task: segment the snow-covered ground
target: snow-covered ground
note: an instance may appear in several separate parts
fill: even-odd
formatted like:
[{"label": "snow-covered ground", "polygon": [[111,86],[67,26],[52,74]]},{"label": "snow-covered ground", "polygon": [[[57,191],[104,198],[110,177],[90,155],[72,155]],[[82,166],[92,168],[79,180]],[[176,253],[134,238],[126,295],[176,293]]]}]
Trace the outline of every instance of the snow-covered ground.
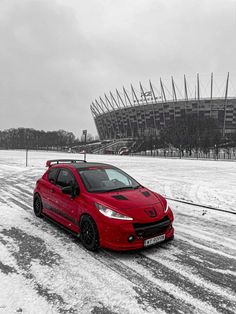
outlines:
[{"label": "snow-covered ground", "polygon": [[[236,215],[215,211],[180,203],[169,201],[175,215],[175,238],[173,242],[154,247],[135,253],[117,253],[101,249],[98,253],[91,253],[85,250],[77,239],[47,221],[36,218],[32,212],[32,193],[36,179],[40,177],[45,170],[46,159],[67,158],[80,158],[84,156],[49,152],[29,152],[29,166],[25,168],[25,151],[0,151],[0,313],[86,313],[128,313],[236,313],[236,307]],[[235,162],[166,159],[143,157],[88,155],[86,160],[111,163],[123,169],[144,185],[168,197],[228,210],[236,212],[236,166]]]}]

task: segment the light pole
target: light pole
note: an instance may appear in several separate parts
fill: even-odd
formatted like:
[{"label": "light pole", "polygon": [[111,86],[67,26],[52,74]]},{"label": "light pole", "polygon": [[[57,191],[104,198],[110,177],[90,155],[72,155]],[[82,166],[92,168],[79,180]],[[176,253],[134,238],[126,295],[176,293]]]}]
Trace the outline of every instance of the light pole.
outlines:
[{"label": "light pole", "polygon": [[86,146],[87,134],[87,130],[83,130],[84,140],[85,145],[84,150],[84,161],[86,161]]},{"label": "light pole", "polygon": [[25,162],[27,168],[28,165],[28,146],[29,138],[29,134],[27,134],[26,137],[26,164]]}]

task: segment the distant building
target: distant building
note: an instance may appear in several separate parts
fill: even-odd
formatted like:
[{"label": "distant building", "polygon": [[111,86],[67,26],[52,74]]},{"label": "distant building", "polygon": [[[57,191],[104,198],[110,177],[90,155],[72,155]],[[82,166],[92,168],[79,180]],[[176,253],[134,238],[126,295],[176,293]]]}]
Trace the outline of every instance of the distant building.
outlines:
[{"label": "distant building", "polygon": [[223,135],[236,131],[236,96],[234,97],[228,93],[229,81],[229,73],[226,80],[223,97],[213,97],[213,75],[212,73],[210,84],[210,95],[207,97],[200,95],[200,84],[199,75],[197,78],[195,93],[194,97],[190,97],[186,77],[184,75],[184,96],[177,98],[176,85],[173,79],[171,81],[172,89],[171,94],[168,90],[171,100],[166,97],[167,92],[160,78],[160,92],[158,94],[150,81],[148,91],[144,90],[140,82],[140,89],[137,93],[134,89],[131,84],[131,91],[128,92],[124,87],[121,95],[117,90],[115,96],[111,93],[103,99],[100,96],[99,101],[95,100],[91,106],[91,109],[100,139],[136,138],[146,135],[158,135],[161,128],[182,117],[189,114],[195,114],[201,117],[212,117],[217,120],[220,129]]}]

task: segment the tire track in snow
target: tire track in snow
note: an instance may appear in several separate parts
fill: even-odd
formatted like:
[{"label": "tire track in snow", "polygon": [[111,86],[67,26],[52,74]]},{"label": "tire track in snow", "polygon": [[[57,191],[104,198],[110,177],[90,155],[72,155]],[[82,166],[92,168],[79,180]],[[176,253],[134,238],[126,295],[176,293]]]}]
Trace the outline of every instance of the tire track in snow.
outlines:
[{"label": "tire track in snow", "polygon": [[14,243],[18,248],[18,250],[15,249],[15,247],[11,248],[8,243],[8,249],[17,262],[18,269],[20,269],[20,273],[19,276],[23,276],[33,287],[36,292],[48,302],[52,304],[57,308],[60,313],[72,313],[76,314],[76,311],[69,304],[64,301],[63,297],[56,293],[51,291],[46,287],[39,283],[31,271],[31,265],[33,261],[38,260],[41,265],[47,265],[48,267],[52,267],[59,264],[61,259],[60,255],[48,249],[45,244],[44,240],[38,237],[33,236],[29,234],[18,228],[13,227],[10,229],[5,229],[1,230],[0,236],[4,235],[4,240],[8,239],[12,239]]},{"label": "tire track in snow", "polygon": [[189,239],[190,235],[191,236],[191,240],[193,240],[195,244],[195,246],[199,244],[199,245],[203,245],[207,248],[217,251],[217,255],[222,255],[230,259],[235,259],[236,253],[236,241],[225,236],[219,237],[215,234],[215,241],[217,242],[212,242],[212,233],[208,233],[201,230],[201,234],[197,231],[192,230],[181,226],[182,225],[176,224],[175,223],[175,227],[178,231],[176,234],[176,236],[183,239]]},{"label": "tire track in snow", "polygon": [[[151,268],[147,257],[138,253],[130,254],[122,256],[117,253],[111,253],[103,250],[102,255],[101,262],[104,263],[125,278],[135,284],[134,290],[139,294],[140,302],[145,303],[149,302],[156,310],[160,309],[168,313],[218,313],[218,311],[207,299],[202,301],[197,292],[193,295],[184,288],[178,286],[178,275],[171,273],[169,277],[163,271],[163,276],[160,276],[160,264],[154,262]],[[190,285],[193,293],[194,288],[190,282],[189,284]],[[233,313],[230,309],[227,313]]]},{"label": "tire track in snow", "polygon": [[[174,244],[180,251],[174,264],[175,269],[171,271],[161,263],[157,261],[151,261],[145,256],[139,255],[133,260],[128,259],[103,251],[98,254],[91,253],[90,255],[98,261],[111,269],[134,285],[134,289],[137,293],[139,302],[144,306],[148,304],[152,307],[157,310],[161,309],[167,313],[192,313],[201,312],[205,306],[205,313],[210,312],[214,313],[220,311],[226,313],[234,313],[234,309],[232,303],[223,296],[211,291],[211,289],[207,289],[204,285],[206,281],[210,284],[220,285],[224,288],[233,287],[232,277],[223,273],[219,274],[214,271],[214,267],[217,269],[232,269],[232,262],[228,255],[207,246],[205,242],[196,243],[192,239],[186,239],[181,232]],[[11,179],[10,183],[12,187],[12,196],[9,200],[18,206],[28,211],[32,210],[32,197],[27,189],[17,186]],[[177,269],[180,263],[192,269],[194,273],[203,277],[203,287],[199,287],[194,280],[186,279]],[[186,285],[188,294],[183,296],[184,290],[181,286],[172,294],[168,293],[168,288],[179,285],[178,279],[182,285],[186,281]],[[187,302],[189,297],[197,306],[196,308]],[[216,309],[213,305],[217,296],[220,300],[216,301]],[[198,263],[200,258],[203,263]],[[159,271],[161,267],[161,276]],[[203,296],[206,292],[206,297]],[[196,259],[190,257],[196,257]]]},{"label": "tire track in snow", "polygon": [[[168,291],[163,291],[160,287],[155,285],[152,281],[148,280],[143,276],[125,265],[118,260],[113,258],[109,255],[104,251],[102,256],[92,253],[90,255],[104,265],[104,263],[111,269],[121,276],[135,285],[134,289],[139,296],[138,301],[142,303],[145,308],[145,303],[152,307],[156,310],[162,310],[168,313],[173,313],[176,307],[176,304],[178,304],[178,308],[179,310],[175,313],[179,313],[189,311],[189,313],[194,313],[194,308],[191,309],[191,304],[183,304],[182,300],[173,299],[173,295],[168,295]],[[26,210],[32,209],[23,202],[19,201],[19,196],[15,195],[16,198],[11,198],[12,202]],[[164,302],[165,299],[168,302]]]},{"label": "tire track in snow", "polygon": [[[151,272],[154,277],[164,281],[165,282],[173,283],[182,290],[188,293],[192,297],[197,300],[210,305],[218,311],[226,313],[232,313],[232,309],[236,310],[235,306],[236,298],[233,291],[230,291],[225,284],[226,291],[222,291],[222,287],[206,280],[204,272],[204,277],[200,278],[195,272],[188,271],[181,269],[177,263],[172,261],[164,260],[160,257],[160,260],[158,260],[158,256],[155,255],[155,259],[148,257],[145,253],[140,255],[140,257],[136,260],[138,264],[146,268]],[[205,272],[209,272],[208,268],[205,268]],[[233,288],[233,279],[231,279],[232,285],[231,287]]]},{"label": "tire track in snow", "polygon": [[[110,255],[106,254],[105,251],[103,253],[99,253],[99,255],[93,253],[89,253],[92,258],[98,261],[104,265],[104,262],[108,267],[114,271],[123,278],[129,281],[135,285],[135,290],[139,296],[139,300],[145,308],[145,303],[157,310],[163,309],[166,313],[173,313],[177,300],[173,300],[172,296],[167,297],[167,293],[160,290],[160,287],[153,287],[153,283],[145,279],[142,275],[135,272],[128,268],[117,260],[116,259],[115,263],[113,258],[111,259]],[[13,203],[27,211],[32,210],[29,206],[24,203],[24,201],[19,201],[19,195],[15,194],[15,198],[8,199],[13,202]],[[191,308],[190,305],[185,305],[185,309],[181,302],[179,302],[179,308],[183,309],[176,313],[181,313],[182,310],[186,310]],[[163,299],[168,298],[169,302],[163,308]],[[82,251],[84,249],[87,254],[89,252],[82,247]],[[192,314],[194,309],[191,310]]]},{"label": "tire track in snow", "polygon": [[126,280],[130,282],[134,285],[133,289],[137,292],[138,296],[138,302],[143,305],[144,309],[147,304],[155,309],[156,311],[161,310],[165,312],[170,314],[175,313],[196,313],[195,308],[191,303],[183,302],[183,300],[177,298],[173,298],[173,295],[168,291],[167,291],[153,281],[129,266],[128,266],[110,253],[102,249],[98,254],[90,253],[91,256],[101,263],[114,271]]}]

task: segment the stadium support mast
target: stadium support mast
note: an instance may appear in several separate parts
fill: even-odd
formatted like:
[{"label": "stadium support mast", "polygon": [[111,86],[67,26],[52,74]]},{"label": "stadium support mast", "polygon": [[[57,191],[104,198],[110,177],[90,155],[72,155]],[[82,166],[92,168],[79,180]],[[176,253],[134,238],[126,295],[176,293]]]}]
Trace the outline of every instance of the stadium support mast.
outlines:
[{"label": "stadium support mast", "polygon": [[177,97],[175,87],[175,85],[174,80],[172,75],[171,77],[172,85],[172,89],[173,101],[177,102]]},{"label": "stadium support mast", "polygon": [[[115,108],[112,103],[109,99],[106,94],[104,94],[106,101],[107,103],[108,101],[108,103],[113,110],[113,114],[115,117],[117,125],[118,132],[120,133],[119,121],[118,121],[119,119],[117,117],[117,110],[116,112]],[[121,121],[123,126],[123,131],[124,129],[123,121]]]},{"label": "stadium support mast", "polygon": [[[104,133],[104,137],[106,137],[107,124],[105,121],[105,124],[102,128]],[[96,106],[101,109],[102,112],[105,113],[104,109],[103,109],[97,100],[95,100]]]},{"label": "stadium support mast", "polygon": [[[126,99],[128,99],[129,102],[131,107],[133,107],[132,103],[129,97],[127,92],[123,86],[124,97],[125,95]],[[139,124],[137,111],[136,106],[134,106],[135,110],[136,117],[137,121],[137,131],[139,134]]]},{"label": "stadium support mast", "polygon": [[92,105],[90,107],[93,114],[94,121],[97,128],[98,134],[100,138],[104,135],[102,134],[105,134],[103,128],[101,129],[103,130],[99,130],[97,123],[96,117],[97,118],[99,116],[99,112],[96,107],[94,103],[92,101]]},{"label": "stadium support mast", "polygon": [[200,99],[200,84],[199,77],[199,73],[197,73],[197,96],[198,102]]},{"label": "stadium support mast", "polygon": [[148,100],[147,102],[146,94],[143,89],[141,82],[139,82],[140,86],[141,94],[144,98],[146,103],[147,106],[148,104]]},{"label": "stadium support mast", "polygon": [[[99,103],[96,99],[96,103],[103,112],[103,113],[107,113],[103,108],[103,106],[108,110],[109,116],[110,114],[109,110],[107,109],[105,104],[101,97],[100,98],[100,105]],[[109,130],[110,128],[109,129],[109,124],[106,123],[106,129]],[[113,132],[114,130],[112,122],[111,123],[112,126]],[[109,136],[107,137],[111,137],[111,133],[107,135]],[[111,120],[111,116],[110,115],[110,120]]]},{"label": "stadium support mast", "polygon": [[[124,102],[117,89],[116,88],[116,94],[117,96],[118,102],[120,101],[125,109],[126,105]],[[120,104],[121,103],[119,103],[119,104]]]},{"label": "stadium support mast", "polygon": [[104,94],[106,102],[108,103],[113,110],[115,110],[115,109],[112,103],[109,99],[106,94]]},{"label": "stadium support mast", "polygon": [[213,91],[213,71],[211,74],[211,83],[210,98],[211,102],[210,111],[210,118],[212,115],[212,105]]},{"label": "stadium support mast", "polygon": [[[144,91],[141,83],[140,81],[140,85],[141,95],[144,95],[145,100],[146,104],[147,106],[148,104],[148,103],[145,92]],[[146,113],[145,106],[143,106],[144,117],[145,119],[144,118],[145,122],[145,129],[147,130],[148,129],[147,126]]]},{"label": "stadium support mast", "polygon": [[225,100],[227,100],[228,96],[228,92],[229,78],[229,71],[227,75],[226,85],[225,96]]},{"label": "stadium support mast", "polygon": [[225,96],[225,100],[224,111],[224,115],[223,130],[223,136],[225,136],[225,132],[226,118],[227,107],[228,97],[228,93],[229,77],[229,73],[228,71],[226,83]]},{"label": "stadium support mast", "polygon": [[116,134],[117,136],[116,131],[115,129],[112,121],[112,117],[111,112],[109,108],[105,103],[101,97],[100,98],[101,105],[102,103],[105,108],[106,108],[110,118],[111,129],[112,129],[114,133],[114,137],[116,138]]},{"label": "stadium support mast", "polygon": [[102,114],[100,112],[99,110],[95,104],[93,102],[92,104],[93,112],[94,112],[96,117]]},{"label": "stadium support mast", "polygon": [[90,109],[92,112],[94,118],[97,117],[96,111],[94,109],[92,105],[90,105]]},{"label": "stadium support mast", "polygon": [[105,112],[103,108],[96,99],[95,101],[96,105],[100,108],[102,113],[106,113]]},{"label": "stadium support mast", "polygon": [[101,105],[102,105],[106,108],[107,112],[110,112],[110,110],[108,106],[107,107],[107,103],[106,105],[105,103],[101,97],[100,96],[100,101]]},{"label": "stadium support mast", "polygon": [[124,94],[126,100],[127,99],[131,107],[133,107],[133,105],[130,99],[130,97],[129,97],[127,92],[123,86],[123,90]]},{"label": "stadium support mast", "polygon": [[150,79],[149,81],[150,89],[153,96],[152,109],[153,113],[154,127],[156,131],[157,129],[156,118],[155,116],[154,103],[156,103],[156,98],[153,88],[151,81]]},{"label": "stadium support mast", "polygon": [[185,95],[185,99],[188,103],[188,93],[187,86],[186,77],[184,74],[184,85]]},{"label": "stadium support mast", "polygon": [[186,107],[188,100],[188,95],[187,86],[186,77],[184,73],[184,89],[185,103],[184,102],[185,106],[184,104],[185,116],[187,111],[186,108]]},{"label": "stadium support mast", "polygon": [[[124,107],[126,107],[124,102],[119,93],[117,89],[116,88],[117,99],[118,97],[118,103],[115,99],[112,93],[110,92],[111,97],[113,98],[119,110],[120,109],[122,108],[120,106],[119,103],[118,104],[119,100],[120,100]],[[127,119],[129,124],[132,135],[133,138],[133,132],[134,134],[133,130],[129,115],[128,115]]]},{"label": "stadium support mast", "polygon": [[211,74],[211,85],[210,98],[212,101],[213,95],[213,71]]},{"label": "stadium support mast", "polygon": [[[131,83],[131,87],[132,95],[135,97],[136,101],[140,107],[140,103],[136,94],[132,85]],[[142,110],[144,114],[144,118],[145,130],[147,130],[147,126],[146,115],[145,108],[142,109],[144,110]]]},{"label": "stadium support mast", "polygon": [[118,109],[122,109],[121,108],[119,104],[116,100],[111,92],[110,91],[110,96],[113,103],[115,103],[115,104]]},{"label": "stadium support mast", "polygon": [[[164,103],[165,101],[166,103],[166,97],[165,92],[163,86],[163,84],[161,78],[160,79],[161,92],[162,102],[163,117],[164,126],[166,126],[165,119],[165,113]],[[164,97],[164,101],[163,103],[163,96]]]},{"label": "stadium support mast", "polygon": [[135,104],[135,100],[139,106],[140,104],[138,98],[136,94],[132,85],[131,83],[131,87],[132,95],[133,97],[134,95],[133,100]]},{"label": "stadium support mast", "polygon": [[160,79],[161,92],[162,98],[164,98],[165,103],[166,101],[166,97],[165,92],[163,86],[163,84],[161,78]]},{"label": "stadium support mast", "polygon": [[[173,101],[176,103],[177,101],[177,97],[175,88],[175,84],[174,81],[173,76],[171,76],[172,88]],[[174,120],[176,120],[176,114],[175,109],[176,109],[174,104]]]},{"label": "stadium support mast", "polygon": [[197,73],[197,93],[198,107],[198,115],[199,117],[200,105],[200,84],[199,77],[199,73]]}]

